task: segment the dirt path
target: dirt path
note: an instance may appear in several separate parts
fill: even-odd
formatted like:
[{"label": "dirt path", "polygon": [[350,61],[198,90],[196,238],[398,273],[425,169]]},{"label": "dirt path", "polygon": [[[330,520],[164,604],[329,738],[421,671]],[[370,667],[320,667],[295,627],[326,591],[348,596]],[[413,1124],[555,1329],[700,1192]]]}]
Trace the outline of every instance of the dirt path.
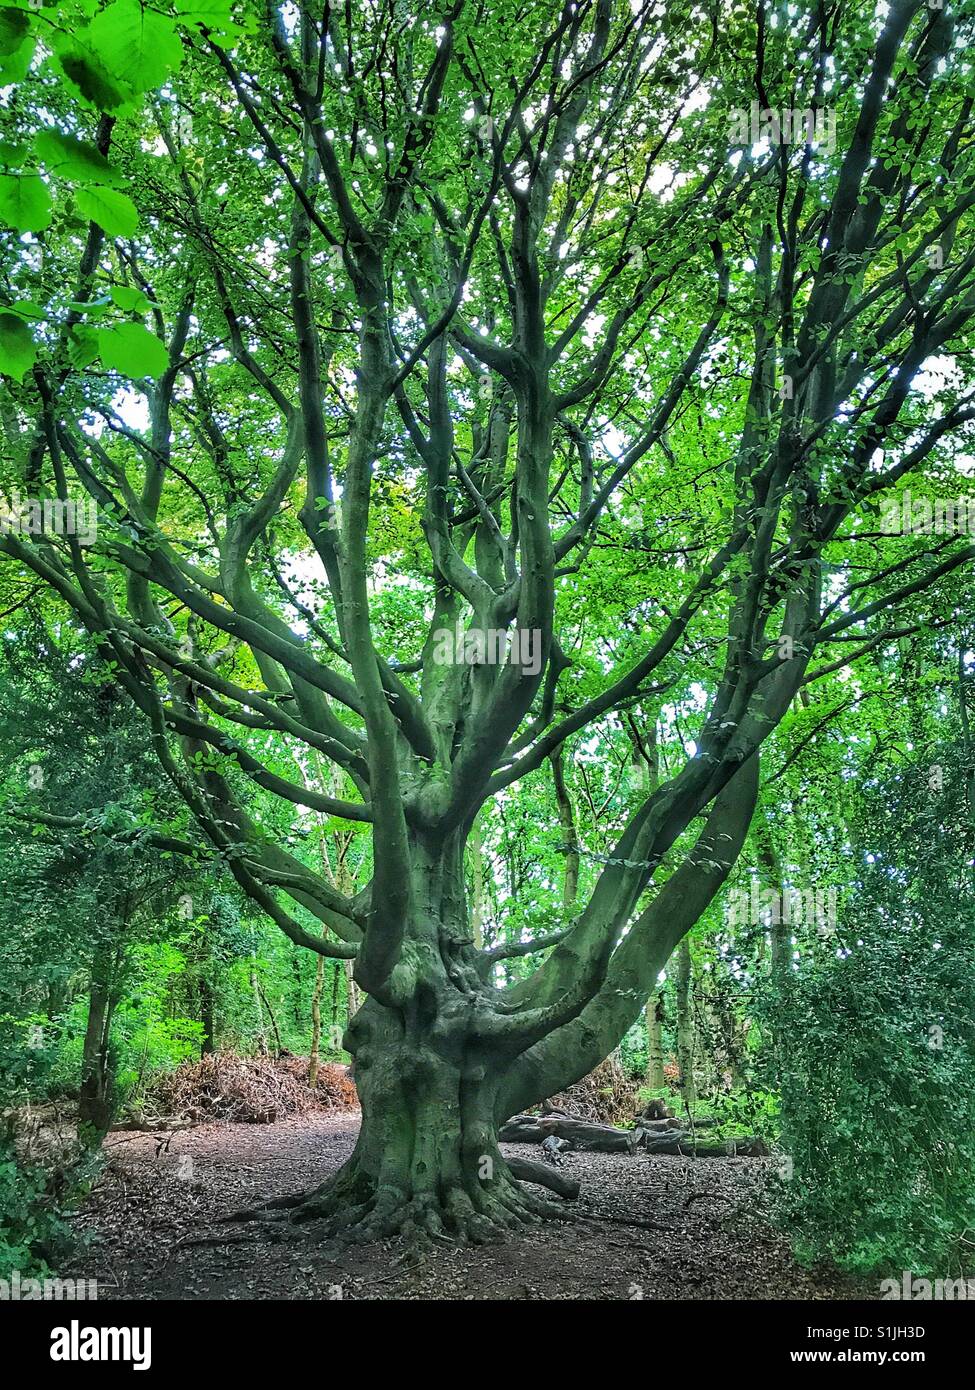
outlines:
[{"label": "dirt path", "polygon": [[[92,1240],[71,1274],[98,1279],[101,1298],[290,1300],[301,1299],[703,1299],[822,1299],[877,1296],[836,1276],[802,1270],[794,1263],[785,1241],[761,1214],[769,1166],[758,1159],[689,1160],[663,1157],[575,1154],[566,1157],[565,1170],[582,1179],[582,1195],[563,1221],[549,1222],[500,1246],[437,1250],[416,1269],[396,1268],[397,1246],[381,1244],[326,1260],[313,1242],[290,1233],[280,1241],[264,1228],[214,1227],[213,1220],[240,1206],[314,1185],[334,1169],[353,1148],[358,1117],[317,1113],[270,1125],[209,1125],[175,1134],[165,1150],[156,1136],[109,1135],[107,1172],[76,1219],[79,1230]],[[179,1239],[226,1233],[248,1243],[179,1247]],[[511,1152],[537,1157],[537,1149],[507,1145]]]}]

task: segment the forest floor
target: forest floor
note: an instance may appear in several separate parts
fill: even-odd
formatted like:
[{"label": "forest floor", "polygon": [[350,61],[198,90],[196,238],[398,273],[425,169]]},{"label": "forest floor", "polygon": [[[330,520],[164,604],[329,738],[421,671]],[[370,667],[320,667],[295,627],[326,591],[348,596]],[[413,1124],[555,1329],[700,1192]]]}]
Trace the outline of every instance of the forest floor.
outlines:
[{"label": "forest floor", "polygon": [[[769,1222],[764,1191],[774,1172],[770,1162],[757,1159],[703,1159],[570,1153],[561,1171],[582,1179],[582,1197],[565,1207],[566,1219],[546,1222],[503,1244],[472,1248],[439,1248],[413,1267],[400,1263],[394,1242],[353,1249],[331,1257],[292,1227],[283,1241],[262,1226],[218,1227],[215,1220],[240,1207],[312,1186],[332,1172],[353,1150],[358,1115],[315,1112],[271,1124],[208,1124],[175,1133],[166,1148],[158,1135],[113,1132],[106,1141],[107,1167],[74,1223],[88,1246],[66,1275],[98,1279],[100,1299],[286,1300],[357,1299],[510,1300],[645,1299],[693,1300],[877,1298],[879,1293],[831,1272],[803,1270],[791,1257],[786,1239]],[[538,1158],[533,1146],[509,1145],[504,1150]],[[238,1243],[179,1244],[215,1236]]]}]

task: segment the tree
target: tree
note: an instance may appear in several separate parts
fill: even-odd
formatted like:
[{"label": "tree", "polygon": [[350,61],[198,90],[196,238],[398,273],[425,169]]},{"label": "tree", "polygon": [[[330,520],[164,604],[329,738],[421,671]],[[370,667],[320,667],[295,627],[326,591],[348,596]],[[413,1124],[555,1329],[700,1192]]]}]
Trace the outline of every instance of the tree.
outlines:
[{"label": "tree", "polygon": [[[892,0],[882,19],[824,1],[811,12],[683,4],[447,2],[436,16],[406,7],[226,9],[180,2],[176,17],[117,0],[26,15],[20,41],[51,53],[16,91],[5,214],[24,234],[8,253],[7,370],[20,379],[4,408],[9,482],[67,503],[70,485],[99,504],[99,536],[7,533],[0,542],[12,593],[43,584],[92,633],[103,661],[145,716],[154,752],[237,882],[295,943],[353,965],[366,999],[347,1031],[364,1115],[353,1158],[295,1212],[361,1238],[398,1232],[482,1239],[531,1218],[540,1206],[513,1178],[494,1137],[502,1119],[574,1082],[604,1058],[639,1014],[674,948],[718,894],[749,832],[763,745],[800,693],[911,629],[975,546],[869,529],[880,499],[949,479],[973,413],[968,355],[973,295],[971,5],[931,11],[921,0]],[[478,948],[470,933],[465,857],[474,819],[578,737],[603,738],[618,716],[649,724],[667,704],[696,718],[683,758],[641,797],[558,932]],[[343,894],[293,842],[308,810],[369,831],[372,880]],[[294,823],[252,813],[246,785],[270,791]],[[792,113],[809,111],[824,139],[797,138]],[[502,980],[497,962],[533,956],[538,967]],[[52,213],[36,185],[41,166],[60,195]],[[947,356],[954,375],[932,379],[932,363]]]},{"label": "tree", "polygon": [[[165,848],[158,826],[187,813],[145,745],[142,723],[130,702],[112,681],[92,680],[82,642],[72,643],[71,628],[57,636],[36,623],[22,625],[16,640],[0,640],[0,672],[5,698],[0,717],[0,750],[3,766],[4,846],[0,861],[0,914],[6,942],[0,1004],[22,1010],[43,982],[48,985],[44,1025],[34,1024],[28,1047],[45,1047],[44,1033],[58,1032],[56,1001],[63,1004],[68,977],[80,971],[86,980],[88,1001],[79,1080],[78,1134],[96,1149],[110,1126],[117,1102],[112,1019],[131,977],[133,946],[174,933],[177,899],[191,901],[190,890],[197,887],[189,860]],[[50,739],[52,724],[60,719],[70,731],[70,742]],[[188,852],[189,842],[174,841]]]}]

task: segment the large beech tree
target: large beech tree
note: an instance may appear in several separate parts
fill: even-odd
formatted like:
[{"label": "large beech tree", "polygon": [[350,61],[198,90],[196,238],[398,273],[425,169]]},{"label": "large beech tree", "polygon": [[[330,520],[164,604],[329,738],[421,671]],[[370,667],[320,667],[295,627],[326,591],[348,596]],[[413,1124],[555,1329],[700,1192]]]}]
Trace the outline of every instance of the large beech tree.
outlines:
[{"label": "large beech tree", "polygon": [[[957,462],[975,412],[970,354],[975,285],[971,4],[894,0],[885,5],[559,0],[253,5],[79,1],[56,9],[4,8],[8,78],[3,215],[14,228],[4,256],[4,483],[25,496],[94,498],[101,526],[94,545],[68,535],[7,533],[0,540],[7,590],[49,589],[96,659],[145,715],[147,736],[214,853],[293,942],[351,962],[365,1000],[346,1034],[364,1112],[355,1154],[323,1188],[295,1199],[295,1215],[364,1237],[400,1232],[483,1240],[540,1209],[497,1150],[498,1122],[584,1076],[638,1017],[673,950],[719,891],[747,836],[760,778],[760,748],[797,698],[937,612],[943,579],[975,556],[964,537],[881,534],[877,503],[909,486],[959,490]],[[560,931],[499,945],[471,926],[466,858],[479,810],[554,766],[565,810],[564,749],[621,718],[633,737],[678,698],[697,710],[683,765],[654,769],[627,823]],[[351,896],[300,847],[303,826],[346,822],[371,836],[371,881]],[[444,632],[511,632],[538,662],[442,661]],[[828,112],[815,145],[784,118],[731,143],[751,111]],[[250,785],[272,792],[288,815],[261,817]],[[612,548],[645,557],[622,578],[606,562]],[[607,596],[620,598],[615,630],[590,618]]]}]

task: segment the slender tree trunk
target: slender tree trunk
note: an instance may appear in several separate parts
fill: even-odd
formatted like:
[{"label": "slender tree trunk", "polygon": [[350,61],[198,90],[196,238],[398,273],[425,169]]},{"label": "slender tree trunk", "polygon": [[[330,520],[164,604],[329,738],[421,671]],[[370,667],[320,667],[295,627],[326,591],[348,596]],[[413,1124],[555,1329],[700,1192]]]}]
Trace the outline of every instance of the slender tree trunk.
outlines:
[{"label": "slender tree trunk", "polygon": [[[784,891],[783,876],[769,828],[763,817],[756,817],[756,842],[759,859],[767,887],[780,896]],[[792,953],[791,940],[792,927],[787,923],[773,920],[769,928],[771,945],[771,964],[774,975],[781,983],[787,978],[791,968]],[[781,918],[782,914],[778,913],[773,915]]]},{"label": "slender tree trunk", "polygon": [[316,973],[311,1005],[312,1028],[309,1059],[308,1084],[314,1090],[317,1084],[319,1061],[321,1029],[321,1002],[324,980],[324,971],[325,957],[318,955],[316,965]]},{"label": "slender tree trunk", "polygon": [[665,1084],[662,1030],[663,1016],[663,1000],[662,993],[659,989],[650,998],[646,1007],[646,1021],[648,1040],[648,1053],[646,1083],[649,1088],[659,1091]]},{"label": "slender tree trunk", "polygon": [[255,1008],[256,1027],[256,1038],[259,1052],[263,1056],[267,1056],[269,1051],[258,979],[256,968],[256,961],[252,960],[250,967],[249,979]]},{"label": "slender tree trunk", "polygon": [[332,984],[330,1014],[330,1021],[333,1032],[338,1029],[339,1019],[339,985],[341,976],[338,962],[332,962]]},{"label": "slender tree trunk", "polygon": [[575,904],[578,890],[580,854],[571,800],[566,785],[563,762],[564,746],[560,746],[550,757],[560,825],[564,843],[565,862],[563,888],[563,907],[569,913]]},{"label": "slender tree trunk", "polygon": [[275,1042],[276,1053],[279,1057],[283,1050],[282,1040],[276,1018],[272,1007],[259,978],[255,975],[256,983],[260,998],[267,1012],[273,1033]]},{"label": "slender tree trunk", "polygon": [[78,1114],[79,1135],[90,1147],[98,1147],[110,1127],[115,1107],[114,1080],[111,1064],[110,1036],[111,1020],[116,1000],[113,990],[112,953],[100,948],[93,957],[88,1015],[83,1045]]},{"label": "slender tree trunk", "polygon": [[677,1054],[681,1080],[681,1091],[685,1105],[690,1111],[696,1102],[696,1089],[694,1073],[694,1033],[690,994],[691,990],[692,973],[689,943],[685,937],[678,946],[676,983],[677,1037]]},{"label": "slender tree trunk", "polygon": [[[641,733],[633,716],[628,714],[624,721],[633,752],[632,762],[635,781],[642,797],[646,797],[656,790],[659,782],[660,755],[655,721],[650,721]],[[663,992],[659,988],[649,997],[645,1012],[648,1047],[646,1083],[649,1088],[659,1091],[665,1084],[662,1034],[663,1012]]]},{"label": "slender tree trunk", "polygon": [[354,964],[350,961],[344,962],[346,975],[347,989],[347,1028],[350,1024],[358,1012],[361,1005],[361,993],[354,977]]},{"label": "slender tree trunk", "polygon": [[203,1030],[201,1041],[201,1057],[213,1053],[215,1048],[214,1005],[213,989],[210,980],[204,975],[200,975],[198,982],[198,991],[201,1023]]}]

